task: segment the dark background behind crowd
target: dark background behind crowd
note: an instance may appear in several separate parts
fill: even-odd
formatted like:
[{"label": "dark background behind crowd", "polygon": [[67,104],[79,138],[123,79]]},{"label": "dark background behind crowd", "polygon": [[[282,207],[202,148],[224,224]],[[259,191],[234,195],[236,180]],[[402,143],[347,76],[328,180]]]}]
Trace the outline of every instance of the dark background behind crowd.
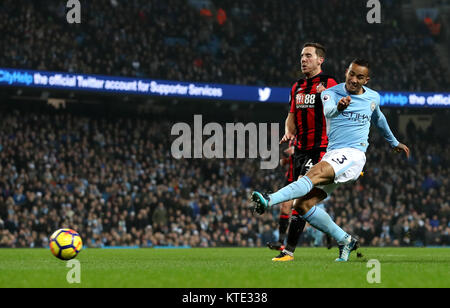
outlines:
[{"label": "dark background behind crowd", "polygon": [[[166,100],[149,100],[144,105],[129,97],[84,96],[92,104],[68,103],[66,108],[56,109],[37,101],[47,96],[35,94],[0,90],[0,247],[47,247],[49,234],[62,227],[77,229],[88,247],[121,246],[180,246],[203,247],[238,246],[260,247],[277,237],[278,208],[263,216],[253,216],[248,210],[248,197],[253,189],[277,191],[284,183],[284,169],[261,170],[259,159],[174,159],[171,153],[171,126],[180,121],[191,123],[195,114],[202,114],[204,122],[233,123],[239,122],[279,123],[282,135],[288,106]],[[306,41],[319,41],[329,49],[324,69],[342,82],[344,69],[352,58],[359,56],[367,57],[372,63],[371,87],[377,90],[412,91],[450,91],[448,72],[440,63],[436,47],[446,30],[437,20],[433,20],[433,31],[418,19],[405,20],[401,12],[402,1],[382,1],[382,24],[368,24],[366,1],[307,0],[303,1],[247,1],[225,0],[197,1],[173,0],[103,0],[82,2],[82,24],[72,26],[67,23],[65,1],[43,0],[3,0],[0,7],[0,67],[18,68],[154,78],[159,79],[289,87],[299,76],[299,55],[301,47]],[[372,133],[364,176],[355,184],[340,187],[326,203],[326,209],[344,230],[359,235],[364,246],[422,246],[449,245],[449,164],[448,111],[385,109],[390,124],[398,138],[412,149],[411,159],[393,155],[378,133]],[[402,135],[399,131],[400,116],[408,112],[428,114],[433,118],[431,125],[423,129],[410,122]],[[320,234],[308,225],[298,245],[322,245]]]},{"label": "dark background behind crowd", "polygon": [[4,67],[143,77],[185,81],[196,81],[252,85],[267,85],[289,87],[299,76],[300,47],[307,41],[318,41],[327,47],[328,53],[324,70],[342,80],[344,69],[354,57],[364,57],[371,60],[373,81],[371,85],[374,89],[388,91],[450,91],[449,72],[441,64],[435,46],[446,30],[442,24],[437,34],[430,30],[424,22],[418,19],[404,20],[401,5],[408,1],[383,0],[381,6],[382,12],[380,25],[367,23],[367,1],[307,0],[300,1],[278,0],[245,1],[231,0],[193,1],[181,0],[99,0],[82,2],[82,15],[81,24],[67,24],[66,19],[67,10],[65,1],[49,0],[4,0],[0,6],[0,30],[2,34],[0,48],[0,66]]}]

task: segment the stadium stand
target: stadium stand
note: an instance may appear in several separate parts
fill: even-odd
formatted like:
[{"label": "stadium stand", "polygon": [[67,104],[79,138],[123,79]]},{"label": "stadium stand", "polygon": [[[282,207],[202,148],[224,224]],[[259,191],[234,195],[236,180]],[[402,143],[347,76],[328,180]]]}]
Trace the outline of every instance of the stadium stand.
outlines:
[{"label": "stadium stand", "polygon": [[[300,11],[297,2],[285,0],[240,1],[232,0],[190,1],[168,0],[141,1],[100,0],[83,4],[83,22],[79,25],[70,25],[65,22],[65,3],[60,1],[46,1],[4,0],[0,9],[1,51],[0,66],[6,67],[143,77],[185,81],[197,81],[252,85],[267,85],[289,87],[299,76],[299,50],[305,41],[321,41],[328,49],[328,60],[323,69],[343,80],[342,71],[353,57],[365,57],[372,61],[373,73],[372,87],[377,90],[430,91],[450,91],[450,82],[446,68],[436,64],[436,53],[437,30],[431,31],[422,20],[416,19],[405,21],[401,12],[402,1],[383,1],[383,23],[374,25],[367,23],[365,15],[360,13],[367,11],[366,2],[312,0],[302,1]],[[439,33],[447,31],[443,24],[439,24]],[[345,14],[350,14],[355,18],[347,19]]]},{"label": "stadium stand", "polygon": [[[88,247],[121,246],[182,246],[201,247],[240,246],[259,247],[275,236],[277,209],[264,216],[252,216],[247,209],[249,190],[258,187],[274,190],[283,184],[283,170],[260,170],[258,160],[240,159],[217,160],[195,159],[175,160],[170,153],[170,142],[160,131],[170,131],[171,121],[163,116],[170,107],[163,107],[152,115],[129,116],[90,110],[74,111],[72,107],[62,110],[30,104],[26,107],[2,103],[0,115],[0,247],[46,247],[49,233],[61,226],[69,225],[79,231]],[[428,131],[423,131],[410,123],[405,141],[412,145],[412,160],[390,159],[388,147],[379,135],[373,134],[365,174],[355,185],[342,186],[329,201],[327,209],[345,229],[361,236],[363,245],[384,246],[400,246],[449,245],[449,226],[450,206],[447,192],[449,175],[449,154],[448,141],[431,126]],[[316,237],[309,226],[299,245],[313,245]]]},{"label": "stadium stand", "polygon": [[[259,160],[235,159],[211,160],[175,160],[170,154],[170,140],[164,135],[176,121],[191,121],[194,110],[219,123],[259,121],[283,123],[287,106],[222,104],[196,106],[191,100],[184,107],[175,100],[150,99],[148,107],[132,107],[130,98],[120,107],[133,109],[128,115],[111,106],[113,100],[103,103],[104,97],[84,93],[76,98],[96,103],[88,106],[67,103],[67,108],[58,110],[34,101],[40,99],[41,92],[25,102],[11,101],[9,97],[18,96],[15,89],[7,89],[7,95],[0,95],[0,247],[47,247],[49,234],[64,226],[70,226],[79,232],[88,247],[122,246],[260,247],[276,237],[278,208],[263,216],[254,216],[247,210],[249,193],[255,188],[274,191],[284,183],[284,170],[260,170]],[[386,91],[450,91],[450,81],[446,67],[437,64],[437,44],[444,41],[448,23],[421,19],[405,20],[401,11],[402,1],[383,1],[383,23],[369,25],[361,11],[367,11],[364,1],[344,1],[304,0],[299,11],[296,1],[178,0],[100,0],[83,2],[82,24],[67,25],[65,1],[47,0],[3,0],[0,6],[0,67],[16,68],[188,81],[288,87],[299,77],[299,51],[305,41],[320,41],[328,48],[328,57],[323,69],[343,81],[342,72],[351,59],[357,56],[367,57],[373,65],[371,88]],[[372,136],[365,174],[355,185],[341,187],[327,203],[327,210],[344,229],[360,236],[362,245],[383,246],[432,246],[450,245],[449,165],[448,110],[443,109],[436,114],[445,119],[424,130],[411,123],[402,139],[412,149],[412,159],[407,161],[402,158],[391,159],[387,145],[378,134]],[[317,233],[309,225],[298,245],[317,245]],[[394,128],[399,116],[398,108],[388,114]],[[120,95],[115,103],[119,105],[126,99]],[[351,20],[343,16],[355,15]]]}]

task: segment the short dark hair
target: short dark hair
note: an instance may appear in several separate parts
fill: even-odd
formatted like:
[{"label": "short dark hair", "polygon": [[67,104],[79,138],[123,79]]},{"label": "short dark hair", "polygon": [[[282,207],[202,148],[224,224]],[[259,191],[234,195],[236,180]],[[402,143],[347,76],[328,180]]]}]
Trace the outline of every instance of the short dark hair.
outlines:
[{"label": "short dark hair", "polygon": [[370,73],[370,64],[368,60],[363,58],[355,58],[350,64],[350,65],[352,64],[356,64],[360,66],[366,67],[369,71]]},{"label": "short dark hair", "polygon": [[322,44],[313,42],[308,42],[303,45],[303,50],[306,47],[313,47],[317,50],[316,51],[317,56],[325,58],[326,54],[326,50],[324,46]]}]

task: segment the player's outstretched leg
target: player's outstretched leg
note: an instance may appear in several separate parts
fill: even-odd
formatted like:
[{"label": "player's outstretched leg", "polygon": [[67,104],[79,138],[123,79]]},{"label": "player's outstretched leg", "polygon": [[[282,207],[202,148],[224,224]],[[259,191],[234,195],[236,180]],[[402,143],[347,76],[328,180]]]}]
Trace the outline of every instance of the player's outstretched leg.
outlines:
[{"label": "player's outstretched leg", "polygon": [[322,208],[314,205],[326,198],[327,194],[322,189],[314,188],[309,194],[304,197],[299,199],[300,202],[295,202],[295,208],[310,225],[334,238],[337,241],[340,248],[339,258],[335,261],[348,261],[351,252],[359,247],[358,239],[353,237],[340,228]]},{"label": "player's outstretched leg", "polygon": [[287,201],[303,197],[313,190],[314,186],[319,184],[322,185],[332,184],[335,176],[333,167],[328,163],[323,160],[312,167],[307,173],[307,174],[296,181],[286,186],[274,193],[269,195],[256,191],[252,193],[252,200],[255,204],[254,210],[258,213],[263,214],[266,210],[268,208],[274,205]]},{"label": "player's outstretched leg", "polygon": [[314,187],[311,181],[306,175],[297,181],[290,184],[281,189],[275,193],[270,195],[256,191],[253,192],[251,198],[254,204],[254,211],[261,215],[270,207],[274,205],[301,197],[307,194]]},{"label": "player's outstretched leg", "polygon": [[[303,217],[307,222],[317,229],[333,237],[342,248],[339,258],[335,261],[347,261],[350,253],[358,248],[357,239],[353,239],[351,235],[348,234],[338,226],[324,210],[313,205],[326,198],[327,194],[325,191],[313,186],[318,184],[323,185],[332,184],[335,176],[334,170],[330,164],[325,161],[321,161],[310,169],[307,174],[295,182],[270,195],[263,194],[255,191],[252,195],[252,200],[255,205],[255,211],[261,214],[263,214],[269,206],[285,201],[300,198],[304,201],[294,207]],[[319,197],[319,200],[313,197]]]},{"label": "player's outstretched leg", "polygon": [[358,239],[348,234],[332,221],[331,217],[322,209],[315,206],[302,217],[314,227],[319,230],[329,235],[335,239],[338,243],[340,252],[338,257],[335,261],[341,262],[344,261],[348,261],[351,252],[355,250],[359,247]]}]

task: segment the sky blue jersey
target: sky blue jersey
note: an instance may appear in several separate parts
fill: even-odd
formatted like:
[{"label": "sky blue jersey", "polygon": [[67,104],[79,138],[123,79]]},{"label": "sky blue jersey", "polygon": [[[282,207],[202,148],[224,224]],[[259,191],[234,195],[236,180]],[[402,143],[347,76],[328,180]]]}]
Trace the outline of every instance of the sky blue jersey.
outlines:
[{"label": "sky blue jersey", "polygon": [[[371,122],[377,126],[385,138],[392,147],[396,147],[399,143],[390,129],[385,117],[380,109],[380,96],[377,92],[366,87],[362,88],[366,91],[360,95],[352,95],[345,89],[345,83],[341,83],[322,92],[321,96],[324,107],[324,112],[327,123],[327,131],[329,142],[327,150],[331,150],[349,147],[358,149],[366,153],[369,144],[368,139]],[[340,99],[349,95],[351,99],[350,105],[340,113],[337,109],[337,105]]]}]

